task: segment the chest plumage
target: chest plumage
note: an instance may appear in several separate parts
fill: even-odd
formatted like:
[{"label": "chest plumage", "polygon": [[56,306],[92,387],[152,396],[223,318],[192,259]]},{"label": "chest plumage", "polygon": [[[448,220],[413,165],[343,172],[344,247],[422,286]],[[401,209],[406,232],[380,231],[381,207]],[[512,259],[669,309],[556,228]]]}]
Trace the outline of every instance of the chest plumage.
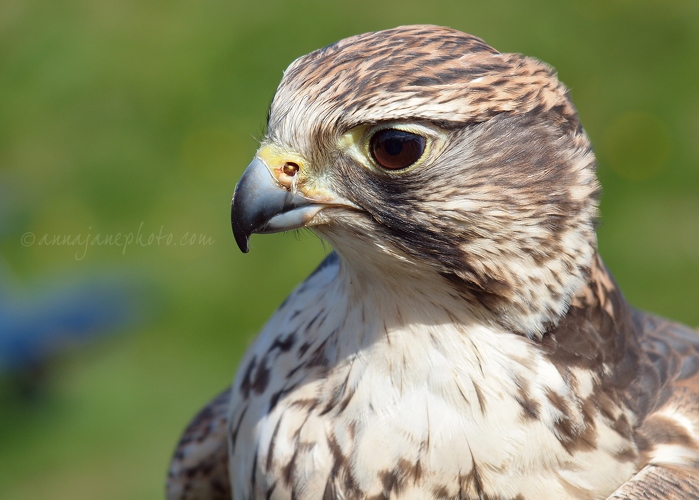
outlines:
[{"label": "chest plumage", "polygon": [[605,497],[634,472],[635,460],[616,460],[620,454],[638,457],[630,438],[612,429],[618,420],[635,418],[626,407],[610,405],[612,415],[603,415],[589,403],[595,385],[592,372],[582,369],[560,371],[535,342],[518,335],[481,324],[456,300],[441,296],[423,279],[420,293],[389,294],[378,286],[362,300],[352,300],[347,293],[347,279],[335,255],[278,310],[242,363],[233,392],[231,427],[231,468],[235,497],[306,498],[495,498],[595,498]]}]

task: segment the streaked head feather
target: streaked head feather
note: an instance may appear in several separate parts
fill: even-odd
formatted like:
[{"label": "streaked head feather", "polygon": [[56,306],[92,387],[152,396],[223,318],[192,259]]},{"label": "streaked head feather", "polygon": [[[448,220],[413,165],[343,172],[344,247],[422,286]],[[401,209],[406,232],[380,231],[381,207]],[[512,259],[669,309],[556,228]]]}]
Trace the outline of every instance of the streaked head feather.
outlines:
[{"label": "streaked head feather", "polygon": [[[596,161],[566,91],[548,64],[517,54],[500,54],[475,37],[450,29],[431,26],[410,26],[348,38],[296,60],[286,71],[270,109],[267,144],[276,144],[305,158],[305,171],[301,173],[297,189],[325,189],[363,209],[342,217],[342,228],[333,227],[333,213],[321,214],[316,221],[316,230],[331,241],[342,255],[344,246],[357,243],[338,236],[342,231],[373,241],[374,251],[388,252],[417,266],[427,265],[446,279],[474,308],[485,309],[492,319],[511,330],[538,337],[565,312],[575,291],[582,285],[596,248],[593,222],[597,213]],[[440,148],[416,168],[395,175],[370,168],[371,159],[357,154],[358,148],[347,144],[347,138],[363,137],[378,123],[396,126],[430,126],[440,138]]]}]

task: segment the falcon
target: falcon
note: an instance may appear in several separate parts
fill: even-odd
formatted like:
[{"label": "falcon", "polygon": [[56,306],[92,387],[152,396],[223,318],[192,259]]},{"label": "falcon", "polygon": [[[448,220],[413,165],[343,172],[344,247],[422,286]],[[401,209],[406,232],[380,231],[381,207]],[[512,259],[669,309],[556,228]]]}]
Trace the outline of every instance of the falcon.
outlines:
[{"label": "falcon", "polygon": [[283,303],[246,352],[232,386],[194,419],[178,446],[169,472],[168,493],[170,499],[557,499],[699,499],[699,337],[695,330],[631,308],[600,258],[595,233],[599,193],[595,156],[567,91],[550,66],[524,55],[497,52],[476,37],[448,28],[419,25],[354,36],[297,59],[285,72],[269,110],[267,134],[236,188],[232,204],[232,225],[237,245],[246,253],[251,234],[309,228],[331,244],[334,251]]}]

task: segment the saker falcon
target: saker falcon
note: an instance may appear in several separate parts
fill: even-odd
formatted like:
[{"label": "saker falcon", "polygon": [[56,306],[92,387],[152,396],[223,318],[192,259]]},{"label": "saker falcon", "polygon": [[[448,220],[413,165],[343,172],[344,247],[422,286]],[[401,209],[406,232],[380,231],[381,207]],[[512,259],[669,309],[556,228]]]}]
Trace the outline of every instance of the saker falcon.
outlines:
[{"label": "saker falcon", "polygon": [[567,91],[551,67],[531,57],[499,53],[478,38],[450,29],[432,26],[409,26],[351,37],[295,60],[284,74],[269,111],[267,134],[236,188],[232,205],[232,229],[241,251],[247,252],[249,235],[308,227],[330,243],[335,250],[279,308],[247,351],[231,389],[202,411],[184,433],[170,468],[168,491],[170,499],[559,499],[699,499],[699,337],[694,330],[634,309],[627,303],[598,255],[595,231],[599,193],[595,157]]}]

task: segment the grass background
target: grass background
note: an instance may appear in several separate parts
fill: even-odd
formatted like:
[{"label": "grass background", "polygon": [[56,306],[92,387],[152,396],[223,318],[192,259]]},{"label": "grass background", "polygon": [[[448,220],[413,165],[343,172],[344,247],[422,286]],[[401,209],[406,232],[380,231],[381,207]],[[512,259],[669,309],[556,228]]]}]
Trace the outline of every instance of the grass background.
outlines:
[{"label": "grass background", "polygon": [[[305,234],[253,237],[250,255],[240,255],[230,234],[229,205],[235,183],[254,153],[272,95],[285,67],[296,57],[349,35],[411,23],[438,23],[476,34],[498,49],[536,56],[555,66],[571,93],[597,152],[604,189],[600,246],[605,259],[633,304],[699,326],[699,2],[692,0],[492,1],[304,1],[168,0],[64,0],[4,0],[0,9],[0,258],[6,261],[15,290],[37,291],[48,281],[114,274],[137,277],[142,283],[142,320],[139,325],[53,363],[47,398],[30,405],[5,400],[0,408],[0,499],[162,499],[166,466],[180,431],[197,409],[230,381],[247,343],[292,287],[318,263],[326,250],[317,238]],[[138,232],[172,234],[175,242],[193,234],[211,239],[211,244],[110,246],[76,247],[20,244],[23,233],[84,235]]]}]

